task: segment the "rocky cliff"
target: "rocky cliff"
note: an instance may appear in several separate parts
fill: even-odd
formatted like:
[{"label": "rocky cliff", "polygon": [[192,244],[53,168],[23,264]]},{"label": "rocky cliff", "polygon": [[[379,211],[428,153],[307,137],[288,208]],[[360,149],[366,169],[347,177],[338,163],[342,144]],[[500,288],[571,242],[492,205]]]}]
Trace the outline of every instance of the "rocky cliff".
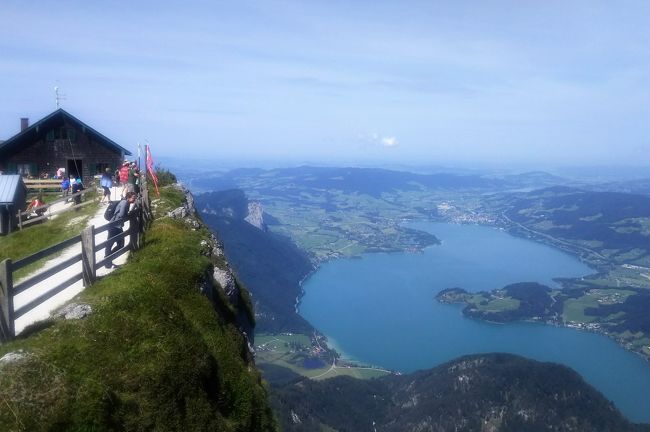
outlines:
[{"label": "rocky cliff", "polygon": [[300,282],[313,268],[307,254],[296,246],[290,239],[266,230],[261,206],[249,200],[242,190],[228,190],[197,195],[196,199],[197,207],[206,223],[227,245],[226,253],[237,274],[254,295],[255,311],[258,331],[271,333],[290,332],[300,332],[311,334],[314,329],[295,311],[295,302],[301,295]]}]

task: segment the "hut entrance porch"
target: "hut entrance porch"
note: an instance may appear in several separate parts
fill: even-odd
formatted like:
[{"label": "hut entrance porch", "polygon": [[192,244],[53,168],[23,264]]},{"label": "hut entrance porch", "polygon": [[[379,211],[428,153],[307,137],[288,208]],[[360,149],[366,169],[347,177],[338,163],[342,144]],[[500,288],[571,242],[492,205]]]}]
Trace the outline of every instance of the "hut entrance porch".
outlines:
[{"label": "hut entrance porch", "polygon": [[67,172],[68,176],[74,176],[75,180],[77,178],[83,178],[83,167],[82,160],[80,159],[68,159],[67,162]]}]

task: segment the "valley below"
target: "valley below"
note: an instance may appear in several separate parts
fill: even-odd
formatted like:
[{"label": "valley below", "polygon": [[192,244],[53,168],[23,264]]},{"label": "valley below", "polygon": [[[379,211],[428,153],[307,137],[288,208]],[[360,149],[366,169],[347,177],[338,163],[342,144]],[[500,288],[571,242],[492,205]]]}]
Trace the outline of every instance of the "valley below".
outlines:
[{"label": "valley below", "polygon": [[[505,186],[498,181],[450,176],[431,178],[406,173],[392,174],[356,169],[301,168],[281,170],[247,170],[210,179],[212,189],[235,187],[244,191],[248,202],[258,203],[264,211],[259,225],[267,236],[290,238],[311,264],[295,271],[285,296],[293,311],[280,313],[258,295],[258,327],[256,345],[258,363],[271,382],[281,383],[304,376],[319,380],[340,375],[366,378],[430,367],[460,355],[476,352],[504,351],[571,365],[620,407],[626,404],[620,397],[636,400],[645,390],[616,389],[622,384],[594,384],[594,373],[570,360],[547,355],[558,351],[565,333],[592,337],[575,329],[605,334],[625,348],[647,358],[650,353],[649,329],[644,306],[650,287],[648,272],[648,197],[635,196],[623,212],[619,204],[626,194],[611,192],[593,192],[546,184],[520,191],[500,192]],[[478,343],[433,359],[423,354],[423,350],[441,351],[442,341],[413,337],[408,330],[391,331],[367,324],[369,311],[357,306],[339,334],[309,313],[313,282],[329,267],[348,261],[357,266],[373,257],[388,257],[382,267],[397,272],[403,267],[394,257],[424,257],[429,250],[444,249],[449,238],[437,229],[422,229],[419,220],[471,229],[488,229],[523,242],[546,245],[555,253],[565,252],[584,269],[578,273],[548,272],[543,279],[524,273],[490,283],[490,277],[470,266],[477,263],[463,256],[468,265],[455,271],[476,276],[476,284],[450,283],[426,288],[427,298],[410,298],[410,303],[398,304],[394,299],[409,298],[412,281],[391,282],[390,292],[378,292],[377,283],[349,280],[352,269],[336,269],[332,280],[350,282],[340,293],[328,283],[325,292],[335,304],[359,305],[379,296],[393,300],[383,309],[373,302],[372,306],[383,319],[394,320],[394,316],[441,316],[448,320],[443,332],[450,332],[461,323],[473,323],[489,329],[517,329],[497,338],[507,338],[511,345]],[[541,312],[535,302],[523,301],[519,292],[513,296],[507,286],[522,283],[538,283],[547,288],[551,304]],[[411,367],[368,355],[356,348],[367,342],[398,359],[424,358],[421,364]],[[620,351],[629,363],[610,364],[614,369],[631,371],[630,381],[638,375],[649,375],[648,363]],[[205,216],[227,220],[223,203],[198,196]],[[503,268],[528,269],[539,266],[546,258],[533,258],[521,253]],[[448,288],[459,288],[458,297],[437,299],[465,303],[464,318],[457,307],[436,302],[436,295]],[[583,349],[603,355],[620,349],[605,339]],[[649,421],[641,412],[650,412],[647,407],[628,407],[622,411],[636,421]],[[538,329],[548,329],[551,333],[537,340],[538,350],[518,347],[523,340],[539,338]],[[417,349],[381,346],[390,339],[407,340]],[[338,335],[342,333],[363,333],[353,343],[346,342]],[[468,340],[467,333],[459,332],[447,344]],[[255,286],[246,280],[247,271],[240,270],[240,276],[257,296]],[[321,297],[312,309],[328,311]],[[330,311],[329,320],[341,323],[340,314]],[[470,246],[476,242],[475,232],[464,239]],[[418,268],[434,266],[424,260]],[[549,325],[528,324],[524,321],[534,321]],[[510,322],[505,327],[491,322]],[[418,274],[417,266],[407,272]],[[423,325],[411,323],[418,331]],[[242,218],[248,213],[243,205]],[[494,255],[488,250],[482,257]]]}]

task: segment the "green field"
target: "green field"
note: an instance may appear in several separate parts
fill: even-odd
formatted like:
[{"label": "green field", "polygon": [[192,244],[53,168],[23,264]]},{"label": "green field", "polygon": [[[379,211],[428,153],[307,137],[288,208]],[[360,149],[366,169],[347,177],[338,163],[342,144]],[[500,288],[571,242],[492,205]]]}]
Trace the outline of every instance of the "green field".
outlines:
[{"label": "green field", "polygon": [[509,310],[514,310],[518,309],[520,305],[520,301],[511,297],[497,298],[492,298],[488,300],[481,294],[470,297],[468,302],[481,311],[488,312],[501,312]]},{"label": "green field", "polygon": [[[622,303],[630,296],[636,294],[635,291],[614,289],[591,289],[583,296],[576,299],[567,299],[564,303],[563,317],[565,322],[580,322],[589,323],[595,321],[596,317],[585,314],[585,308],[596,308],[602,305]],[[607,320],[616,319],[620,314],[608,316]]]},{"label": "green field", "polygon": [[577,299],[569,299],[564,302],[563,318],[565,322],[580,322],[589,323],[594,321],[595,317],[585,315],[584,310],[589,307],[597,307],[598,305],[597,299],[593,296],[584,296]]},{"label": "green field", "polygon": [[[389,372],[370,367],[347,364],[332,367],[333,358],[329,352],[320,350],[317,343],[304,334],[282,334],[276,335],[262,334],[255,337],[256,360],[258,364],[271,364],[289,369],[295,373],[312,379],[325,379],[343,375],[363,379],[369,379],[385,375]],[[303,366],[304,360],[317,358],[323,362],[324,366],[320,368],[307,368]]]}]

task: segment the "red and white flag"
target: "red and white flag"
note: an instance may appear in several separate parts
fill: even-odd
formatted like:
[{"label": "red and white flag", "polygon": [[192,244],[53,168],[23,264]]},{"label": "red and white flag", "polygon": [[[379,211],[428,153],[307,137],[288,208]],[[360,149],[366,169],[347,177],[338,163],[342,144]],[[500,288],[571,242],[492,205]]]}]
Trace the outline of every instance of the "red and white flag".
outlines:
[{"label": "red and white flag", "polygon": [[152,157],[149,145],[145,145],[146,153],[146,165],[147,171],[151,177],[154,183],[156,190],[157,195],[160,196],[160,195],[158,187],[158,179],[156,174]]}]

